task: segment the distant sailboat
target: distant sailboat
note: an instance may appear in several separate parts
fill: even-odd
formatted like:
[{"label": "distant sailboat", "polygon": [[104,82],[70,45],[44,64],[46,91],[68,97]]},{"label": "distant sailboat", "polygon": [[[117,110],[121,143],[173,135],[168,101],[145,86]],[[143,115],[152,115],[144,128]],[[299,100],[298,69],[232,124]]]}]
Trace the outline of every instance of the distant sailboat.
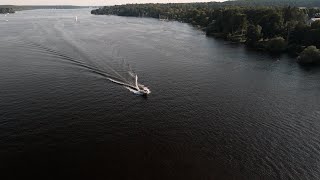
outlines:
[{"label": "distant sailboat", "polygon": [[76,16],[75,18],[75,22],[78,22],[78,17]]}]

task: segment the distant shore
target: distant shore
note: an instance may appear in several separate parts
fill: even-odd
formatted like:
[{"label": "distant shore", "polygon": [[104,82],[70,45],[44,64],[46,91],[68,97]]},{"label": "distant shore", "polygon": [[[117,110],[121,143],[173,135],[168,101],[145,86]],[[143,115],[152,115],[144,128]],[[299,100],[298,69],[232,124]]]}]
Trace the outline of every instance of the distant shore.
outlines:
[{"label": "distant shore", "polygon": [[[41,9],[74,9],[89,8],[89,6],[81,6],[63,5],[54,5],[50,6],[46,5],[27,5],[23,6],[7,5],[0,5],[0,12],[1,14],[1,10],[7,11],[8,10],[12,11],[8,13],[14,13],[16,11],[26,10]],[[5,11],[4,13],[6,13]]]},{"label": "distant shore", "polygon": [[0,14],[15,13],[15,10],[11,7],[4,6],[0,6]]},{"label": "distant shore", "polygon": [[[132,4],[112,6],[108,6],[94,10],[90,13],[97,15],[111,15],[141,17],[149,17],[156,18],[160,20],[172,20],[182,22],[189,23],[205,31],[208,36],[213,36],[217,38],[221,38],[236,43],[244,43],[248,48],[275,54],[287,53],[293,56],[297,57],[297,61],[301,64],[320,64],[320,8],[295,7],[283,5],[281,6],[263,6],[263,3],[258,6],[236,4],[231,6],[226,3],[205,3],[167,4]],[[315,1],[314,3],[320,3]]]}]

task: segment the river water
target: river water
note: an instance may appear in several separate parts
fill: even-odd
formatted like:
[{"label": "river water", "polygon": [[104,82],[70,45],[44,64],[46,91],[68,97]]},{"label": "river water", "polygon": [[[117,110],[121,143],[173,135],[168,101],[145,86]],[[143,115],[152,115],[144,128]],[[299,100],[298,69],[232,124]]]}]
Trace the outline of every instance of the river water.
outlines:
[{"label": "river water", "polygon": [[[301,68],[293,59],[286,56],[273,57],[262,53],[248,51],[242,46],[206,37],[204,33],[186,24],[175,22],[163,22],[154,19],[91,15],[89,8],[79,10],[40,10],[22,11],[9,16],[0,15],[0,170],[5,179],[13,178],[40,177],[47,179],[73,178],[78,179],[253,179],[320,179],[320,68]],[[107,74],[123,75],[129,67],[139,76],[139,82],[149,87],[152,92],[147,99],[134,94],[123,87],[111,82],[103,75],[90,68],[98,69]]]}]

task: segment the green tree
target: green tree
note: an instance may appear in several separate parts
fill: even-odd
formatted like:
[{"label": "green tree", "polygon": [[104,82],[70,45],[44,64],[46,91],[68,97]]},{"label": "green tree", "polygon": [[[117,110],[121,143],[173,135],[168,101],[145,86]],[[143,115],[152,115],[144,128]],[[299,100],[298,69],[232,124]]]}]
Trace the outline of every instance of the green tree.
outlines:
[{"label": "green tree", "polygon": [[275,10],[273,10],[269,12],[260,20],[259,24],[262,28],[263,37],[266,38],[272,38],[280,34],[283,24],[283,19],[282,14]]},{"label": "green tree", "polygon": [[284,38],[280,37],[275,37],[277,38],[273,38],[268,41],[267,45],[267,49],[269,52],[276,53],[280,53],[285,51],[287,46],[287,44]]},{"label": "green tree", "polygon": [[252,24],[248,26],[246,35],[247,39],[246,44],[249,46],[253,46],[261,39],[262,35],[261,33],[262,27],[258,25],[252,25]]},{"label": "green tree", "polygon": [[314,29],[320,29],[320,20],[316,20],[318,21],[314,21],[311,25],[311,28]]},{"label": "green tree", "polygon": [[320,62],[320,50],[318,49],[314,46],[310,46],[306,48],[300,55],[297,59],[298,63],[305,64],[319,64]]},{"label": "green tree", "polygon": [[294,20],[289,20],[291,21],[287,21],[286,23],[287,35],[286,33],[287,39],[288,43],[290,40],[290,35],[296,26],[299,22]]},{"label": "green tree", "polygon": [[304,23],[298,23],[290,34],[289,40],[289,44],[297,44],[304,45],[306,46],[311,45],[312,41],[311,43],[307,38],[307,35],[310,31],[310,27],[308,26]]},{"label": "green tree", "polygon": [[294,21],[299,22],[305,22],[306,18],[307,15],[306,15],[304,11],[299,9],[300,8],[288,6],[287,8],[284,8],[283,13],[284,22]]},{"label": "green tree", "polygon": [[247,29],[248,20],[247,22],[247,16],[245,14],[241,13],[239,13],[235,14],[232,18],[231,22],[233,25],[233,30],[240,32],[241,32],[242,35],[244,31],[245,30]]}]

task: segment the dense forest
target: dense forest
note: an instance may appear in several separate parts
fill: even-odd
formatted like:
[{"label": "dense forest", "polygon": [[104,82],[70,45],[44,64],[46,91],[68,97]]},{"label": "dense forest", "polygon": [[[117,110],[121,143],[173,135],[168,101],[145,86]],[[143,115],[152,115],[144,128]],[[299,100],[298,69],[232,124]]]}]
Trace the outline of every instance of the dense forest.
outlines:
[{"label": "dense forest", "polygon": [[320,9],[313,6],[320,6],[320,1],[308,0],[310,1],[296,0],[240,0],[238,1],[229,1],[221,3],[217,2],[202,3],[162,4],[129,4],[125,5],[109,6],[94,10],[90,13],[95,14],[100,14],[126,16],[158,18],[168,20],[174,20],[189,23],[206,31],[207,35],[225,39],[230,41],[244,43],[248,48],[265,51],[272,53],[281,53],[286,52],[295,56],[300,55],[297,62],[304,63],[320,63],[320,26],[320,22],[313,18],[320,18]]},{"label": "dense forest", "polygon": [[0,14],[14,13],[15,13],[15,12],[13,8],[3,7],[0,6]]},{"label": "dense forest", "polygon": [[318,0],[231,0],[233,1],[229,1],[222,3],[224,4],[240,6],[287,6],[304,7],[310,7],[308,8],[315,7],[320,7],[320,1]]},{"label": "dense forest", "polygon": [[[0,14],[3,13],[14,13],[16,11],[28,10],[41,9],[74,9],[85,8],[89,8],[86,6],[80,6],[62,5],[54,5],[56,6],[50,5],[46,6],[42,5],[36,5],[32,6],[32,5],[27,6],[23,6],[7,5],[0,5]],[[11,12],[8,12],[9,11]]]}]

